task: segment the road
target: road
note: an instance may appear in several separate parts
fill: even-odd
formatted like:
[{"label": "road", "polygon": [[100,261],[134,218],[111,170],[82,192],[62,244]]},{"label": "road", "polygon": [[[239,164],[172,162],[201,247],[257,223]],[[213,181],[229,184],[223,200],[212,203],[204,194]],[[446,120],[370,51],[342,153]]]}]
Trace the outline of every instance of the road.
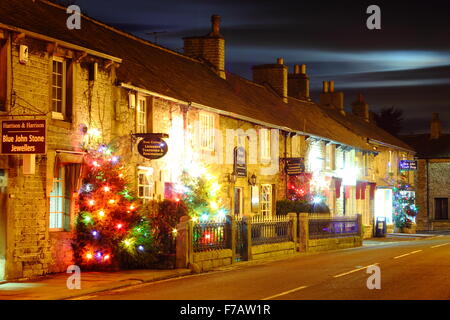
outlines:
[{"label": "road", "polygon": [[[450,236],[438,236],[414,241],[401,241],[308,255],[300,255],[286,259],[252,265],[239,265],[212,272],[130,287],[78,298],[88,300],[296,300],[309,299],[340,300],[419,299],[450,300]],[[372,275],[367,272],[367,267],[373,265],[379,266],[381,275],[381,289],[367,289],[367,279]]]}]

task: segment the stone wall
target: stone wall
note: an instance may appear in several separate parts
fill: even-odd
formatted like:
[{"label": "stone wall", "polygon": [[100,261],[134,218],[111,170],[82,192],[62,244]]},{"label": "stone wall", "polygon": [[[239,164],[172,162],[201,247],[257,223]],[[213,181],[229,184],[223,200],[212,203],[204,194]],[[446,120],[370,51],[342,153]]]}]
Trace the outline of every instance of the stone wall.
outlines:
[{"label": "stone wall", "polygon": [[361,237],[355,237],[343,237],[339,238],[319,239],[310,239],[308,242],[308,252],[312,252],[325,251],[349,248],[362,246],[362,241]]},{"label": "stone wall", "polygon": [[269,258],[273,257],[293,254],[296,252],[295,243],[291,241],[292,242],[286,242],[267,244],[258,245],[252,246],[251,250],[252,254],[252,259],[257,260]]},{"label": "stone wall", "polygon": [[223,266],[229,265],[233,262],[232,259],[232,250],[228,249],[221,250],[216,250],[203,252],[193,253],[193,262],[191,268],[196,272],[202,272],[212,270],[213,268],[217,268]]}]

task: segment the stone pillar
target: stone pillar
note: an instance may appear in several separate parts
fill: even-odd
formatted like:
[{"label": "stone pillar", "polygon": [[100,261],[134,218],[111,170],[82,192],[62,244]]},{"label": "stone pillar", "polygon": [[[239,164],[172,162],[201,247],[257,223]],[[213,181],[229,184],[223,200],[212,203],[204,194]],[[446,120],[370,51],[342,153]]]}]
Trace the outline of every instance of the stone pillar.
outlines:
[{"label": "stone pillar", "polygon": [[292,228],[291,233],[292,231],[292,237],[295,247],[295,251],[298,251],[298,240],[297,233],[298,223],[297,214],[295,213],[288,213],[288,216],[289,218],[292,222]]},{"label": "stone pillar", "polygon": [[193,256],[192,233],[192,222],[189,216],[184,216],[180,218],[180,221],[177,225],[176,251],[176,268],[187,268],[192,261]]},{"label": "stone pillar", "polygon": [[253,259],[252,254],[252,233],[251,235],[252,227],[252,218],[249,216],[244,216],[243,218],[244,228],[246,236],[244,244],[246,249],[245,259],[249,261]]},{"label": "stone pillar", "polygon": [[300,213],[299,218],[299,251],[307,252],[308,251],[309,231],[309,220],[308,213]]},{"label": "stone pillar", "polygon": [[362,222],[362,214],[357,214],[357,223],[358,227],[359,241],[360,241],[359,245],[362,245],[362,241],[364,237],[364,232]]},{"label": "stone pillar", "polygon": [[236,255],[236,232],[237,232],[235,219],[232,215],[228,215],[226,216],[227,228],[227,236],[231,238],[229,238],[230,248],[232,252],[232,259],[231,263],[235,263]]}]

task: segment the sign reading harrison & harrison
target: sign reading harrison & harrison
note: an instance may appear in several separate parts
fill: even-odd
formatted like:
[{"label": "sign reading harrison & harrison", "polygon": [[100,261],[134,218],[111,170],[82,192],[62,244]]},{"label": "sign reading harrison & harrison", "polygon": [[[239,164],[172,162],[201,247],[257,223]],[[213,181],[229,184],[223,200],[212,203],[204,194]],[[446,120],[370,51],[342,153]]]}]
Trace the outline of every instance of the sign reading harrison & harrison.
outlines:
[{"label": "sign reading harrison & harrison", "polygon": [[3,120],[1,123],[1,154],[46,154],[46,120]]}]

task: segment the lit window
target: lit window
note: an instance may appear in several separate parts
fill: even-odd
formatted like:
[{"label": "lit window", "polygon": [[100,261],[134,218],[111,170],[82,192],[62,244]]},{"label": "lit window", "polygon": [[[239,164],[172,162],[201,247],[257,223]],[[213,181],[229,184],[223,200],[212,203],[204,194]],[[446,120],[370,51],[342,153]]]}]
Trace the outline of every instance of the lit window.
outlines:
[{"label": "lit window", "polygon": [[64,177],[65,171],[63,166],[59,171],[59,176],[53,178],[53,188],[51,193],[49,197],[50,201],[49,218],[49,228],[53,230],[68,230],[70,222],[70,195],[68,194]]},{"label": "lit window", "polygon": [[61,117],[59,118],[63,119],[63,114],[65,114],[65,107],[66,75],[66,64],[64,59],[57,57],[53,57],[52,72],[52,111]]},{"label": "lit window", "polygon": [[270,160],[271,156],[271,144],[270,133],[269,129],[261,129],[259,130],[260,134],[260,144],[261,160]]},{"label": "lit window", "polygon": [[152,168],[148,168],[148,170],[139,170],[138,173],[138,197],[142,199],[144,203],[148,201],[153,199],[153,181]]},{"label": "lit window", "polygon": [[147,131],[147,105],[145,97],[139,97],[137,106],[136,111],[136,132],[139,133],[146,133]]},{"label": "lit window", "polygon": [[200,145],[201,149],[209,151],[215,151],[215,119],[214,115],[209,113],[201,112],[199,115],[199,133]]},{"label": "lit window", "polygon": [[262,184],[261,187],[261,196],[260,201],[261,215],[264,217],[270,217],[272,214],[272,185],[270,184]]}]

